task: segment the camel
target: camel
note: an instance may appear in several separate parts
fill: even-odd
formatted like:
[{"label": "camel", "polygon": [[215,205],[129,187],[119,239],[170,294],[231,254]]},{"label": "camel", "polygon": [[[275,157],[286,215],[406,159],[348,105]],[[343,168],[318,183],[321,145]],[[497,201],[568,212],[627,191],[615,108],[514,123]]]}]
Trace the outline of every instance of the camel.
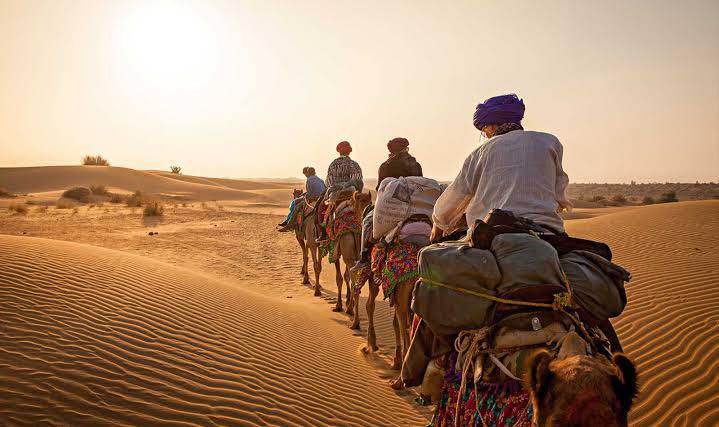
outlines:
[{"label": "camel", "polygon": [[[394,309],[393,323],[396,345],[392,369],[399,371],[410,344],[409,333],[411,322],[410,316],[411,312],[410,308],[412,293],[416,279],[411,279],[403,282],[398,283],[394,291]],[[367,345],[363,348],[363,352],[370,353],[378,349],[374,324],[374,314],[376,299],[379,292],[379,285],[370,277],[368,281],[369,285],[369,295],[366,305],[368,320]],[[362,213],[367,206],[371,204],[371,195],[355,192],[352,198],[354,211],[360,221]],[[353,299],[354,313],[353,322],[349,328],[353,329],[359,329],[360,323],[358,308],[359,304],[359,297]],[[392,388],[399,389],[404,385],[397,379],[392,382]]]},{"label": "camel", "polygon": [[564,338],[577,343],[571,346],[575,351],[564,351],[564,345],[555,360],[546,350],[540,350],[530,358],[524,381],[532,403],[533,411],[533,425],[538,427],[563,426],[600,427],[622,427],[627,426],[628,413],[638,392],[636,365],[623,353],[614,353],[612,360],[602,356],[591,356],[586,354],[586,343],[574,331]]},{"label": "camel", "polygon": [[[320,276],[321,270],[321,260],[318,253],[318,246],[316,242],[317,233],[316,232],[316,224],[314,220],[311,216],[314,215],[314,207],[309,203],[305,203],[301,214],[304,219],[303,223],[300,224],[301,219],[299,214],[296,218],[297,226],[295,235],[302,251],[303,259],[303,265],[300,273],[303,277],[302,284],[310,284],[309,269],[309,254],[311,254],[315,276],[314,292],[314,296],[321,296]],[[297,198],[302,194],[301,190],[294,189],[293,195]]]},{"label": "camel", "polygon": [[[333,309],[334,313],[343,311],[342,294],[342,289],[343,281],[346,286],[346,291],[345,312],[351,316],[353,313],[353,306],[351,302],[352,294],[352,284],[354,280],[350,273],[350,268],[354,266],[359,257],[359,235],[354,232],[345,232],[334,241],[334,263],[336,271],[336,280],[338,292],[336,305]],[[340,261],[344,262],[345,268],[344,274],[342,271]]]}]

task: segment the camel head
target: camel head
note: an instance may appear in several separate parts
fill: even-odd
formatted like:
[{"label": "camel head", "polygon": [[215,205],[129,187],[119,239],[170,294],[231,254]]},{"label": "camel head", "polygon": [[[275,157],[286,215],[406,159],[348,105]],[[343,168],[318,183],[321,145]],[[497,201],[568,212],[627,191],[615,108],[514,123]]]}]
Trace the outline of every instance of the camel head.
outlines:
[{"label": "camel head", "polygon": [[304,192],[300,189],[294,189],[293,192],[293,199],[299,198],[303,193]]},{"label": "camel head", "polygon": [[369,192],[366,193],[355,191],[352,196],[352,205],[353,211],[361,223],[364,209],[372,203],[371,197],[371,193]]},{"label": "camel head", "polygon": [[592,357],[585,354],[563,355],[561,351],[556,360],[546,350],[541,350],[530,358],[525,379],[525,387],[529,392],[533,407],[533,425],[538,427],[561,426],[595,427],[595,426],[622,427],[627,426],[628,413],[638,392],[637,373],[634,363],[624,354],[615,353],[611,362],[600,357]]}]

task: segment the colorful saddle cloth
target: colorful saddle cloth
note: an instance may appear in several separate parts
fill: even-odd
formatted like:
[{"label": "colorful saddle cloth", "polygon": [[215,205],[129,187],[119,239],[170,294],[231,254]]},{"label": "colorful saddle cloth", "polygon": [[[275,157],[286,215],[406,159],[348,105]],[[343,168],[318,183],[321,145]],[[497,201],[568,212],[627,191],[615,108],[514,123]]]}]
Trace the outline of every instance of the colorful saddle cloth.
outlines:
[{"label": "colorful saddle cloth", "polygon": [[393,302],[392,296],[397,284],[410,280],[418,278],[418,252],[422,247],[414,243],[406,243],[397,241],[387,246],[376,245],[373,249],[372,254],[372,272],[374,276],[374,280],[381,286],[384,294],[384,299],[390,298],[391,306]]},{"label": "colorful saddle cloth", "polygon": [[321,257],[328,256],[328,260],[331,264],[337,261],[335,252],[337,239],[348,233],[361,234],[361,225],[351,209],[346,209],[340,213],[330,215],[327,224],[324,224],[328,237],[328,241],[320,246],[320,251]]},{"label": "colorful saddle cloth", "polygon": [[459,426],[518,427],[531,427],[532,415],[532,408],[528,393],[524,390],[519,382],[512,380],[505,383],[495,383],[481,382],[477,383],[476,388],[472,386],[473,379],[468,379],[465,390],[460,391],[461,383],[461,373],[456,370],[457,353],[453,351],[449,356],[449,368],[442,387],[442,394],[435,410],[431,426],[436,427],[453,427],[455,423],[455,415],[459,415]]}]

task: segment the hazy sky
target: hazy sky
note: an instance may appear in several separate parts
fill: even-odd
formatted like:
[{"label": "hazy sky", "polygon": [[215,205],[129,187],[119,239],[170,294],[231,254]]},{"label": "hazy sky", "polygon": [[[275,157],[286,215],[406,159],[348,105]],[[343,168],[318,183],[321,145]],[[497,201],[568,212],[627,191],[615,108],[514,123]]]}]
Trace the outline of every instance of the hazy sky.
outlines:
[{"label": "hazy sky", "polygon": [[719,1],[410,1],[66,1],[0,0],[0,166],[76,164],[84,153],[101,153],[115,165],[146,169],[165,169],[179,163],[187,174],[233,177],[299,177],[302,166],[314,165],[323,176],[338,141],[348,139],[366,176],[376,176],[377,167],[386,157],[385,143],[392,137],[405,136],[428,177],[454,178],[466,155],[478,145],[480,135],[472,126],[473,109],[481,99],[513,91],[526,101],[525,128],[555,133],[565,146],[564,166],[573,182],[662,181],[719,181]]}]

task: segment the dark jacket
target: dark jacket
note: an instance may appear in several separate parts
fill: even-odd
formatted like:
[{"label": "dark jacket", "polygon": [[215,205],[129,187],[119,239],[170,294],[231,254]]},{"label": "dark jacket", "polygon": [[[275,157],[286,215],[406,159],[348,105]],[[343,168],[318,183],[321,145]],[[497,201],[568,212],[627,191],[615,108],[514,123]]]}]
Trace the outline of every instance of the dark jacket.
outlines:
[{"label": "dark jacket", "polygon": [[413,176],[423,176],[421,165],[405,150],[391,156],[379,166],[378,176],[377,191],[381,183],[385,178],[390,177],[395,178]]}]

